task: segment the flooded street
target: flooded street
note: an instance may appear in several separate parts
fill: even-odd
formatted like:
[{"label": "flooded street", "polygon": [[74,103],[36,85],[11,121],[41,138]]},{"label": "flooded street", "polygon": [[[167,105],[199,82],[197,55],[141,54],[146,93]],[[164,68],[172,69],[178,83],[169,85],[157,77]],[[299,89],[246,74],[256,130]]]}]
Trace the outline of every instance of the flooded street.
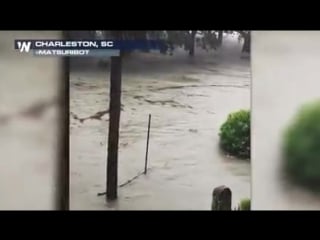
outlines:
[{"label": "flooded street", "polygon": [[229,37],[224,39],[223,47],[217,51],[208,53],[200,49],[196,50],[195,59],[191,59],[184,50],[176,50],[173,56],[165,56],[158,53],[136,53],[124,60],[123,68],[122,99],[123,109],[120,122],[119,185],[131,179],[144,170],[144,164],[148,119],[148,114],[152,114],[150,138],[148,174],[141,176],[129,184],[120,188],[118,201],[107,205],[104,196],[97,197],[97,193],[105,191],[106,180],[106,171],[109,95],[109,71],[71,71],[70,76],[70,209],[100,210],[209,210],[211,205],[211,195],[214,187],[225,185],[231,188],[233,195],[233,207],[243,198],[250,197],[250,164],[246,161],[229,158],[220,153],[218,145],[220,127],[230,112],[250,108],[250,60],[240,58],[242,45],[235,38]]},{"label": "flooded street", "polygon": [[312,194],[307,190],[289,183],[285,177],[281,168],[283,161],[281,157],[281,146],[283,139],[283,133],[295,116],[302,105],[319,99],[319,94],[320,84],[319,80],[320,42],[320,32],[296,31],[279,32],[265,31],[253,32],[252,53],[252,72],[253,76],[252,99],[252,160],[252,210],[320,210],[320,196]]}]

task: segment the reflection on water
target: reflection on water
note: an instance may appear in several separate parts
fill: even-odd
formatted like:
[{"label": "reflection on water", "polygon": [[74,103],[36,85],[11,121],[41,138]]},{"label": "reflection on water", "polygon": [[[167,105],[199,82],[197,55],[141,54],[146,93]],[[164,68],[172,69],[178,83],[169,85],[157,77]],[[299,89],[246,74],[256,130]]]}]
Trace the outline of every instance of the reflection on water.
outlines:
[{"label": "reflection on water", "polygon": [[115,205],[105,205],[104,197],[96,197],[98,192],[103,192],[105,184],[106,150],[108,123],[108,113],[98,119],[78,120],[92,116],[108,108],[109,73],[72,71],[71,76],[71,95],[70,109],[73,113],[70,117],[71,204],[71,209],[160,209],[205,210],[210,209],[212,188],[223,184],[232,188],[234,205],[238,203],[241,198],[250,197],[250,166],[248,162],[231,159],[221,154],[218,145],[218,132],[220,126],[230,112],[250,106],[250,70],[248,61],[239,59],[241,47],[236,40],[226,39],[225,49],[220,52],[208,54],[198,50],[195,60],[190,60],[185,52],[178,52],[173,57],[156,54],[137,54],[133,60],[127,59],[124,65],[122,104],[120,135],[119,174],[119,185],[127,181],[143,171],[148,119],[148,113],[152,114],[149,155],[149,164],[150,170],[146,176],[142,176],[119,189],[119,199]]}]

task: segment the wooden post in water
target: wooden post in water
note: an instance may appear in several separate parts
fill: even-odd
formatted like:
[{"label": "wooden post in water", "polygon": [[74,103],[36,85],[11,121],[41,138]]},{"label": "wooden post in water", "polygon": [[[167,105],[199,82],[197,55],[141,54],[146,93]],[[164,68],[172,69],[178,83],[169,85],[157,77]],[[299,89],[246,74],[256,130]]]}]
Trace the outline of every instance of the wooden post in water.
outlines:
[{"label": "wooden post in water", "polygon": [[110,92],[109,123],[108,150],[107,163],[107,176],[106,187],[107,185],[106,194],[106,200],[113,200],[117,199],[118,177],[118,154],[119,132],[120,117],[121,105],[121,81],[122,61],[121,56],[111,57],[111,62],[110,85]]},{"label": "wooden post in water", "polygon": [[232,209],[232,194],[231,189],[225,186],[220,186],[216,188],[215,188],[212,195],[212,207],[211,205],[212,210],[217,211],[231,211]]},{"label": "wooden post in water", "polygon": [[146,150],[145,161],[145,165],[144,174],[147,174],[147,167],[148,157],[149,141],[150,132],[151,118],[151,114],[149,114],[148,126],[147,139]]},{"label": "wooden post in water", "polygon": [[[65,79],[69,79],[70,69],[69,70],[70,58],[68,57],[63,57],[61,64],[61,69],[62,69],[60,78],[61,80],[59,84],[59,105],[60,111],[59,118],[60,116],[59,122],[61,134],[60,132],[59,137],[60,138],[59,145],[59,153],[58,151],[59,160],[56,179],[58,180],[57,186],[58,186],[56,195],[56,210],[69,210],[69,162],[67,156],[69,156],[69,109],[69,105],[64,103],[69,102],[69,80]],[[70,39],[70,32],[64,30],[63,35],[66,39]]]}]

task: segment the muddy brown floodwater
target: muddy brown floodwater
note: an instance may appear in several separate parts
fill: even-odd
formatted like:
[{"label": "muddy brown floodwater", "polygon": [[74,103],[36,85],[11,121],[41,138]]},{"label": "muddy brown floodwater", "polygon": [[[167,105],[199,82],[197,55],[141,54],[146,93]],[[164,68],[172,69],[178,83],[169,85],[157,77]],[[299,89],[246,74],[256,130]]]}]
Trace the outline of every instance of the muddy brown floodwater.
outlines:
[{"label": "muddy brown floodwater", "polygon": [[281,32],[267,31],[253,33],[252,54],[252,72],[253,76],[252,97],[253,101],[252,122],[252,156],[253,160],[252,167],[252,209],[257,210],[320,210],[320,194],[315,195],[305,189],[293,185],[285,178],[282,168],[281,147],[284,131],[289,125],[301,106],[309,102],[319,99],[319,93],[320,85],[319,78],[320,74],[319,70],[320,52],[320,33],[315,31],[313,32],[285,31]]},{"label": "muddy brown floodwater", "polygon": [[56,173],[56,163],[58,120],[58,106],[57,102],[60,74],[60,63],[58,58],[38,58],[25,54],[21,54],[14,50],[14,39],[61,39],[61,33],[52,31],[0,31],[0,38],[0,134],[0,148],[1,152],[0,171],[0,210],[48,210],[55,209]]},{"label": "muddy brown floodwater", "polygon": [[184,51],[176,51],[173,56],[165,56],[158,54],[136,54],[125,61],[124,65],[120,137],[119,170],[119,185],[127,181],[143,171],[145,154],[148,114],[152,114],[150,141],[148,174],[141,176],[124,187],[119,188],[119,200],[111,204],[106,204],[104,196],[98,197],[97,193],[105,191],[108,120],[109,72],[72,70],[70,74],[70,184],[71,209],[99,210],[210,210],[212,188],[222,185],[228,185],[233,190],[233,206],[237,204],[241,198],[250,197],[250,166],[248,162],[229,158],[220,153],[218,146],[218,136],[219,128],[230,112],[250,108],[250,62],[245,59],[240,59],[241,47],[236,38],[229,37],[225,39],[223,48],[216,52],[207,53],[197,49],[195,60],[191,60]]}]

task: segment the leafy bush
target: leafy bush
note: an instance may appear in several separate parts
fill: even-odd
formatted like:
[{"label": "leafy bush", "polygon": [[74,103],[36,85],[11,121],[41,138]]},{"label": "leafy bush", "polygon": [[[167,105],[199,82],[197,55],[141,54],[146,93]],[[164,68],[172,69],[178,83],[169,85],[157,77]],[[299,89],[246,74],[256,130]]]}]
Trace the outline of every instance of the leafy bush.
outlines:
[{"label": "leafy bush", "polygon": [[242,199],[240,202],[239,207],[241,211],[250,211],[251,207],[251,200],[249,199]]},{"label": "leafy bush", "polygon": [[242,199],[238,205],[238,206],[233,209],[236,211],[250,211],[251,209],[251,200],[247,198],[243,199]]},{"label": "leafy bush", "polygon": [[229,115],[225,123],[221,126],[220,131],[220,144],[222,149],[228,153],[237,157],[249,159],[250,157],[250,111],[246,110],[242,110],[229,114]]},{"label": "leafy bush", "polygon": [[283,150],[285,171],[293,181],[306,186],[314,190],[320,191],[319,182],[320,184],[320,100],[313,103],[306,104],[301,108],[293,122],[288,128],[285,134]]}]

